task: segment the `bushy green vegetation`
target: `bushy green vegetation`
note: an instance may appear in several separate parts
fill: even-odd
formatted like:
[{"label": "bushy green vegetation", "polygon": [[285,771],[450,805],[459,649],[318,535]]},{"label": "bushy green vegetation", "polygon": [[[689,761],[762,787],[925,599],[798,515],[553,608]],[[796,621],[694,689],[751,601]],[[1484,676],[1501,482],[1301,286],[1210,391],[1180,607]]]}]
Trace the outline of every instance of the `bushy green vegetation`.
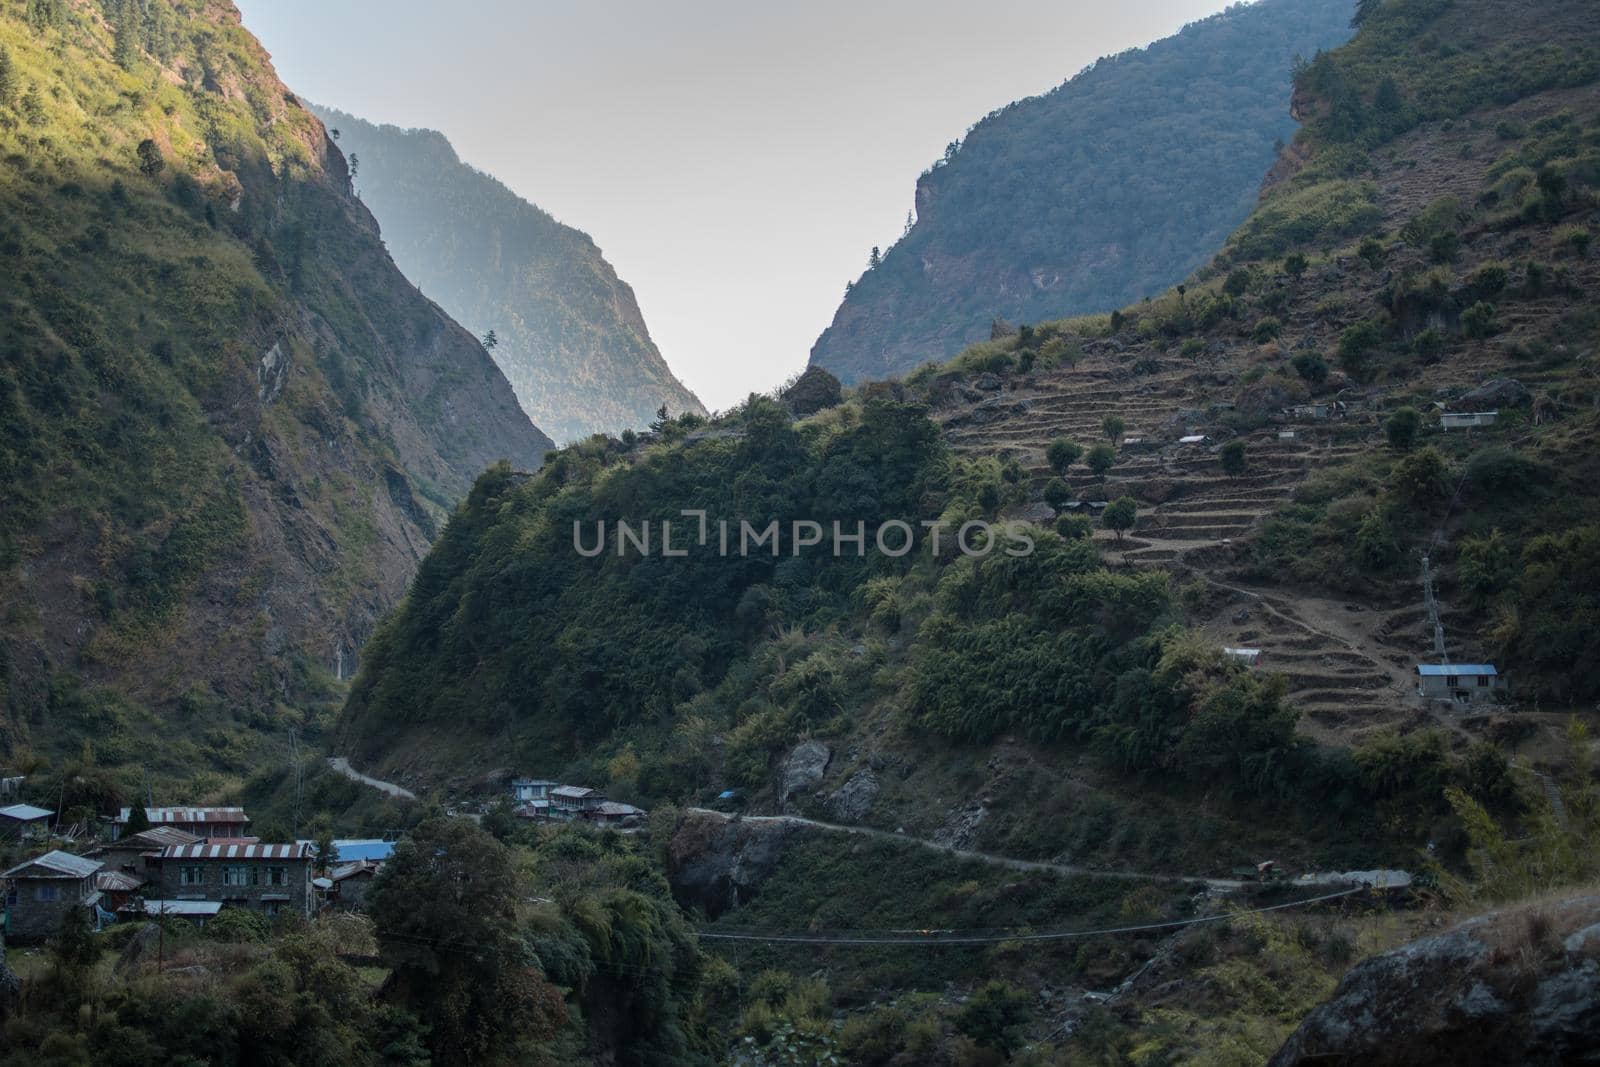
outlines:
[{"label": "bushy green vegetation", "polygon": [[[1200,21],[1149,47],[1103,59],[1050,93],[1007,106],[979,121],[919,182],[917,224],[848,291],[837,327],[819,337],[811,358],[850,382],[908,372],[931,356],[945,359],[985,336],[992,318],[1030,322],[1122,306],[1170,286],[1204,262],[1248,214],[1278,141],[1294,130],[1285,105],[1292,59],[1341,43],[1350,33],[1346,8],[1307,0],[1266,0]],[[963,262],[975,257],[981,268],[951,271],[952,284],[930,284],[923,262]]]}]

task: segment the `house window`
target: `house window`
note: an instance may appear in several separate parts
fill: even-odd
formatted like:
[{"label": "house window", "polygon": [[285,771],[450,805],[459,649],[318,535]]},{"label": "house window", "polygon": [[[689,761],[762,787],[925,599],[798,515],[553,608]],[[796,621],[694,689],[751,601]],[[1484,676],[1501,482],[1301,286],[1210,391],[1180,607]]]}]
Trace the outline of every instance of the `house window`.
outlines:
[{"label": "house window", "polygon": [[258,872],[255,867],[246,865],[231,865],[223,867],[223,884],[229,886],[249,886],[258,884]]},{"label": "house window", "polygon": [[1460,681],[1459,676],[1448,676],[1447,683],[1450,689],[1460,688]]},{"label": "house window", "polygon": [[194,886],[204,884],[204,867],[197,866],[183,866],[179,868],[179,884],[185,886]]},{"label": "house window", "polygon": [[1486,675],[1480,675],[1477,680],[1478,687],[1488,687],[1490,684],[1490,678]]},{"label": "house window", "polygon": [[262,909],[266,916],[270,918],[276,917],[279,913],[280,909],[280,902],[276,901],[262,901]]},{"label": "house window", "polygon": [[288,884],[287,877],[287,868],[283,866],[270,866],[266,868],[267,878],[266,884],[273,886],[285,886]]},{"label": "house window", "polygon": [[47,902],[55,901],[59,899],[60,892],[58,886],[51,884],[42,884],[37,887],[35,896],[38,901]]}]

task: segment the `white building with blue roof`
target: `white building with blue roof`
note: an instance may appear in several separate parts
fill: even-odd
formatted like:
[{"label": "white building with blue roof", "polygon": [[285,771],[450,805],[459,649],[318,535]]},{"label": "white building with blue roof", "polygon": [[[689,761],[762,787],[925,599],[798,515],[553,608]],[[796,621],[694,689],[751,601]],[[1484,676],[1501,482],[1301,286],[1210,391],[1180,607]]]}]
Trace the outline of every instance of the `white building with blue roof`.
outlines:
[{"label": "white building with blue roof", "polygon": [[1459,704],[1493,703],[1504,691],[1504,680],[1493,664],[1447,664],[1420,664],[1416,666],[1419,694],[1425,698]]}]

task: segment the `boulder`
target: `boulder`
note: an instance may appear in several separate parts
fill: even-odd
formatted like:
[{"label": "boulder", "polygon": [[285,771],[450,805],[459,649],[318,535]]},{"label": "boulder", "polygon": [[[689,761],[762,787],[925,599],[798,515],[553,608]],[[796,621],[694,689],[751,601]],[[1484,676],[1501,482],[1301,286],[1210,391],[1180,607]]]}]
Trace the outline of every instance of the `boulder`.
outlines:
[{"label": "boulder", "polygon": [[863,769],[855,773],[837,790],[828,797],[827,805],[833,816],[843,822],[859,822],[866,816],[879,792],[879,779],[871,769]]},{"label": "boulder", "polygon": [[842,396],[842,387],[838,378],[820,366],[811,366],[781,393],[780,400],[796,417],[803,417],[840,403]]},{"label": "boulder", "polygon": [[1530,402],[1530,393],[1516,378],[1496,377],[1461,395],[1450,405],[1453,409],[1461,411],[1478,411],[1520,406]]},{"label": "boulder", "polygon": [[1269,1062],[1269,1067],[1396,1067],[1426,1064],[1475,1065],[1594,1063],[1600,1044],[1600,896],[1592,895],[1511,908],[1475,918],[1436,936],[1420,939],[1360,963],[1344,977],[1329,1000],[1312,1011]]},{"label": "boulder", "polygon": [[686,813],[667,844],[666,873],[675,898],[684,906],[701,908],[708,918],[715,919],[718,915],[751,899],[758,886],[777,868],[789,838],[800,829],[786,820],[741,820],[716,813],[695,811]]},{"label": "boulder", "polygon": [[811,792],[822,780],[831,757],[831,749],[820,741],[810,740],[801,743],[794,748],[784,762],[780,780],[779,800],[785,807],[792,796]]}]

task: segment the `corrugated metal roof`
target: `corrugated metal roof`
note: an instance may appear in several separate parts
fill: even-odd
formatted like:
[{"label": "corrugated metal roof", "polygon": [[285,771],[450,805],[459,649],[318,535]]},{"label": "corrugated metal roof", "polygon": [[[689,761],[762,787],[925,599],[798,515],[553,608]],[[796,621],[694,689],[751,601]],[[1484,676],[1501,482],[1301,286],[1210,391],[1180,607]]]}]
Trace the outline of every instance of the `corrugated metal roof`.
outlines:
[{"label": "corrugated metal roof", "polygon": [[1477,676],[1482,675],[1497,676],[1498,672],[1495,666],[1490,664],[1470,664],[1444,665],[1422,664],[1416,668],[1418,674],[1425,677],[1452,676]]},{"label": "corrugated metal roof", "polygon": [[[246,823],[250,821],[242,807],[148,807],[144,809],[150,822],[156,824],[191,823]],[[130,808],[122,808],[115,821],[125,824],[132,813]]]},{"label": "corrugated metal roof", "polygon": [[[147,913],[183,916],[214,916],[219,913],[223,905],[219,902],[196,900],[144,900],[142,910]],[[120,911],[134,912],[140,910],[137,904],[131,902],[121,907]]]},{"label": "corrugated metal roof", "polygon": [[144,847],[158,849],[173,845],[180,845],[198,843],[203,839],[198,836],[170,826],[158,826],[124,837],[115,842],[115,846]]},{"label": "corrugated metal roof", "polygon": [[36,874],[35,877],[49,877],[54,876],[82,878],[92,875],[104,866],[101,862],[58,850],[53,850],[42,855],[26,861],[0,874],[0,877],[13,877],[31,868],[41,868],[44,873]]},{"label": "corrugated metal roof", "polygon": [[202,843],[196,844],[170,846],[163,850],[161,859],[214,860],[237,860],[244,859],[261,860],[274,859],[297,860],[309,858],[310,848],[302,843],[286,844],[258,844],[220,845]]},{"label": "corrugated metal roof", "polygon": [[600,815],[621,816],[644,814],[643,810],[634,806],[618,802],[606,801],[599,804],[594,810]]},{"label": "corrugated metal roof", "polygon": [[396,846],[396,842],[376,839],[335,840],[333,843],[340,861],[372,860],[386,860],[392,857]]},{"label": "corrugated metal roof", "polygon": [[380,868],[380,864],[369,861],[358,861],[351,863],[346,863],[335,866],[330,872],[330,878],[336,882],[361,874],[374,873]]},{"label": "corrugated metal roof", "polygon": [[0,816],[2,816],[21,821],[30,821],[47,817],[54,813],[50,810],[23,803],[0,808]]},{"label": "corrugated metal roof", "polygon": [[144,884],[144,880],[128,872],[114,871],[101,871],[96,876],[96,888],[104,892],[131,892]]},{"label": "corrugated metal roof", "polygon": [[571,786],[561,786],[551,790],[551,795],[566,798],[580,799],[595,796],[597,791],[589,787]]}]

